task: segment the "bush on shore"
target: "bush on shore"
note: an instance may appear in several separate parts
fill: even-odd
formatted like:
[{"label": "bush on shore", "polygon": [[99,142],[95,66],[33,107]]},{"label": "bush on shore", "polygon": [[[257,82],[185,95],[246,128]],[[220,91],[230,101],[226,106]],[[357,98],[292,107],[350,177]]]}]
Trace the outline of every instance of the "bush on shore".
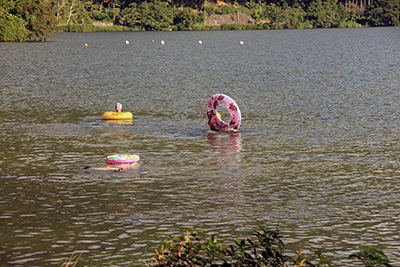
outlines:
[{"label": "bush on shore", "polygon": [[[190,227],[184,235],[174,237],[171,241],[165,240],[162,244],[160,249],[156,251],[157,255],[149,260],[143,262],[148,266],[199,266],[222,267],[253,266],[274,266],[313,267],[332,266],[332,260],[322,254],[321,250],[316,251],[310,255],[304,255],[300,249],[292,257],[284,254],[284,244],[278,231],[268,231],[259,225],[260,230],[252,234],[253,238],[249,238],[238,240],[232,245],[223,245],[213,235],[209,239],[205,239],[203,232]],[[349,258],[360,260],[366,267],[381,266],[385,266],[390,267],[389,261],[384,253],[373,247],[368,246],[364,248],[356,247],[360,251],[350,255]]]}]

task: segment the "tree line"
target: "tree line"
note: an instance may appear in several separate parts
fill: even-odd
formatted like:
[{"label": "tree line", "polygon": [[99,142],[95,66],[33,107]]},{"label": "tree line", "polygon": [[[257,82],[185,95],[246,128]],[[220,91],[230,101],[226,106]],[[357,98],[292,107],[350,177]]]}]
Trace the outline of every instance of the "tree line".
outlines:
[{"label": "tree line", "polygon": [[[116,25],[107,30],[143,30],[150,31],[171,30],[204,30],[227,29],[287,29],[380,26],[399,26],[400,0],[227,0],[223,1],[215,0],[73,0],[0,0],[0,41],[47,40],[55,30],[78,31],[92,31],[97,29],[92,22],[100,22],[106,25]],[[210,26],[205,23],[208,16],[225,14],[234,17],[241,13],[250,18],[248,23],[242,24]]]}]

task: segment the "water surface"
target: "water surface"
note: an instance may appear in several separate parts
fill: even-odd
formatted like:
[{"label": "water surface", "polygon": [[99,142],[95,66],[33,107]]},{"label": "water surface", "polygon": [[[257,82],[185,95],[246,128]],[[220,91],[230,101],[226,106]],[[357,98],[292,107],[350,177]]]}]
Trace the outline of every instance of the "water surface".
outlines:
[{"label": "water surface", "polygon": [[[268,229],[279,229],[289,253],[300,247],[307,253],[319,248],[339,266],[357,265],[347,259],[357,245],[370,244],[382,250],[394,265],[400,264],[399,207],[400,185],[398,163],[399,151],[400,63],[399,27],[387,28],[251,31],[183,32],[66,33],[58,33],[52,41],[43,43],[0,43],[0,104],[2,115],[0,119],[0,261],[2,266],[58,266],[73,253],[83,252],[80,264],[92,266],[142,266],[142,260],[153,256],[161,241],[183,233],[190,226],[200,228],[210,237],[213,233],[225,244],[257,230],[256,221]],[[237,101],[242,113],[242,125],[238,133],[215,133],[208,131],[207,120],[200,111],[201,104],[215,93],[227,94]],[[140,164],[125,173],[82,170],[86,166],[106,166],[106,156],[117,153],[133,153],[141,156]],[[113,109],[115,102],[121,102],[125,111],[132,111],[134,118],[126,121],[104,121],[100,114]]]}]

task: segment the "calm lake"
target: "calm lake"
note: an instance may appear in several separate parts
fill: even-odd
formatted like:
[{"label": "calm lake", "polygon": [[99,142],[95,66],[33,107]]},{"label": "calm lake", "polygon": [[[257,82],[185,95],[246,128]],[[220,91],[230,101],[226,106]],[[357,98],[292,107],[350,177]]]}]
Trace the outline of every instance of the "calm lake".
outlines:
[{"label": "calm lake", "polygon": [[[207,237],[213,236],[226,245],[257,230],[256,222],[268,229],[280,231],[289,255],[299,248],[306,254],[321,248],[324,255],[332,258],[335,266],[358,266],[360,262],[347,259],[358,245],[373,245],[385,253],[393,265],[400,265],[400,87],[400,27],[381,28],[243,31],[181,32],[59,33],[51,41],[43,43],[0,43],[0,210],[0,266],[59,266],[74,253],[82,253],[79,266],[144,266],[143,260],[154,256],[162,241],[184,233],[190,225],[203,230]],[[217,133],[209,131],[206,118],[199,108],[205,100],[217,93],[227,94],[236,101],[242,111],[242,125],[237,133]],[[107,156],[118,153],[138,154],[141,158],[138,165],[124,173],[84,170],[84,166],[105,167]],[[134,116],[131,121],[104,121],[101,113],[112,110],[116,102],[122,103],[124,111],[131,111]]]}]

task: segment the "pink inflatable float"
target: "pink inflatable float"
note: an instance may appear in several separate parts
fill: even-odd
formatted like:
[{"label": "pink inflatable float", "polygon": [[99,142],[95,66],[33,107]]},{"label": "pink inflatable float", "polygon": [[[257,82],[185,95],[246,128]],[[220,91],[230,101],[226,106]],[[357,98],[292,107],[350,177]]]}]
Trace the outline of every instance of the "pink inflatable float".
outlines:
[{"label": "pink inflatable float", "polygon": [[140,160],[140,156],[136,155],[120,154],[115,154],[117,155],[112,155],[107,157],[106,159],[108,164],[116,164],[133,163],[137,162]]},{"label": "pink inflatable float", "polygon": [[[209,125],[211,130],[218,131],[236,131],[239,129],[241,122],[241,114],[240,110],[238,106],[234,100],[228,96],[223,94],[217,94],[212,96],[212,97],[208,99],[207,110],[207,116],[209,119]],[[217,109],[220,105],[224,106],[228,110],[230,114],[230,121],[227,123],[221,120],[218,115]]]}]

